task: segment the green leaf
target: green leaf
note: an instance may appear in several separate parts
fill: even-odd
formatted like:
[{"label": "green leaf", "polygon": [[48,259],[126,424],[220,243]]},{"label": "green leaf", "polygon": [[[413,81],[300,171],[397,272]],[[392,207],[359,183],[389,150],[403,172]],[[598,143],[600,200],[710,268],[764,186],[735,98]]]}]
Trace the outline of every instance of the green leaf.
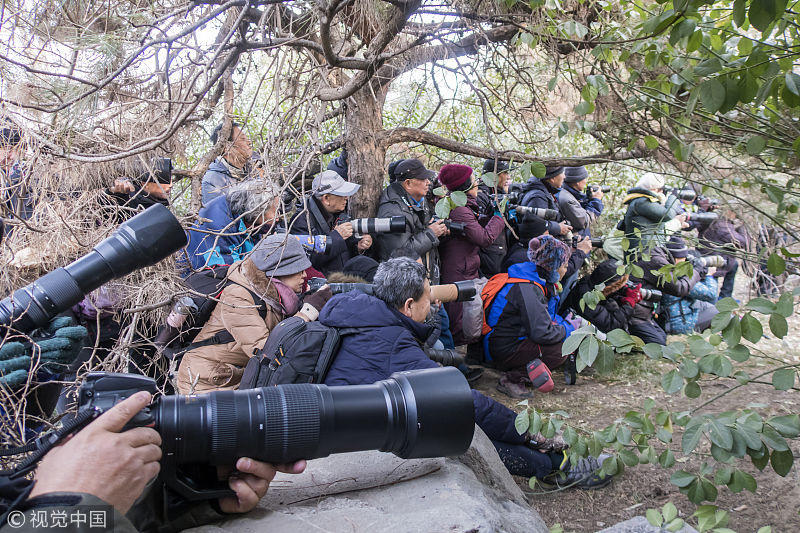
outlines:
[{"label": "green leaf", "polygon": [[734,310],[739,308],[739,304],[731,297],[727,297],[720,300],[715,304],[720,313],[730,312]]},{"label": "green leaf", "polygon": [[739,344],[741,340],[741,327],[739,319],[737,317],[733,317],[727,327],[723,330],[722,335],[728,346],[733,346]]},{"label": "green leaf", "polygon": [[579,332],[575,332],[569,336],[565,340],[562,345],[562,355],[568,355],[578,350],[579,346],[586,337],[588,335],[585,333]]},{"label": "green leaf", "polygon": [[769,324],[770,329],[775,336],[779,338],[785,337],[788,332],[788,324],[786,318],[779,314],[775,313],[770,315]]},{"label": "green leaf", "polygon": [[698,398],[701,394],[701,388],[696,381],[687,382],[684,388],[684,393],[686,397],[691,399]]},{"label": "green leaf", "polygon": [[589,336],[580,346],[578,357],[584,362],[586,366],[591,366],[594,362],[597,356],[599,349],[599,343],[596,338],[592,336]]},{"label": "green leaf", "polygon": [[681,389],[683,385],[684,381],[682,376],[675,370],[672,370],[662,376],[662,386],[668,394],[673,394]]},{"label": "green leaf", "polygon": [[787,318],[793,314],[794,298],[791,292],[786,292],[781,295],[775,307],[775,312]]},{"label": "green leaf", "polygon": [[667,449],[660,454],[658,458],[659,463],[662,467],[666,468],[670,468],[674,465],[676,461],[674,455],[674,454],[671,450]]},{"label": "green leaf", "polygon": [[780,476],[784,477],[788,474],[792,467],[794,458],[791,450],[786,450],[784,451],[773,451],[770,457],[770,463],[774,471]]},{"label": "green leaf", "polygon": [[701,421],[695,422],[695,418],[687,425],[682,438],[682,449],[684,453],[688,455],[690,453],[696,448],[702,436],[702,431],[703,425]]},{"label": "green leaf", "polygon": [[678,470],[672,474],[670,478],[670,482],[678,487],[682,488],[686,487],[696,480],[697,476],[688,472],[682,470]]},{"label": "green leaf", "polygon": [[621,347],[629,345],[635,343],[631,337],[627,332],[623,330],[618,328],[611,331],[607,334],[607,339],[610,343],[616,347]]},{"label": "green leaf", "polygon": [[741,320],[741,324],[742,336],[749,341],[756,344],[763,336],[763,328],[760,322],[749,313],[746,313]]},{"label": "green leaf", "polygon": [[516,416],[515,421],[515,427],[518,433],[521,435],[525,433],[528,430],[530,422],[529,414],[527,411],[523,411]]},{"label": "green leaf", "polygon": [[658,510],[654,509],[647,509],[646,514],[647,521],[653,526],[659,528],[663,523],[663,519],[661,514]]},{"label": "green leaf", "polygon": [[729,312],[718,312],[713,318],[710,326],[712,331],[722,331],[728,326],[732,319],[733,315]]},{"label": "green leaf", "polygon": [[774,429],[770,426],[766,425],[762,428],[761,435],[762,441],[770,448],[777,451],[782,451],[789,450],[788,444],[787,444],[785,439]]},{"label": "green leaf", "polygon": [[781,275],[785,271],[786,267],[785,260],[777,253],[772,253],[767,260],[767,267],[770,273],[776,276]]},{"label": "green leaf", "polygon": [[658,140],[653,136],[651,135],[646,135],[643,140],[645,144],[646,147],[651,150],[658,148],[659,144]]},{"label": "green leaf", "polygon": [[639,460],[637,454],[626,448],[622,448],[618,453],[620,459],[625,466],[631,467],[635,466],[639,464]]},{"label": "green leaf", "polygon": [[733,447],[733,438],[730,429],[718,419],[711,417],[713,418],[709,418],[709,436],[712,442],[721,448],[729,450]]},{"label": "green leaf", "polygon": [[446,196],[447,192],[447,190],[442,186],[436,188],[432,191],[435,196],[442,197]]},{"label": "green leaf", "polygon": [[481,181],[489,187],[494,188],[497,184],[498,175],[495,172],[487,172],[481,175]]},{"label": "green leaf", "polygon": [[450,199],[455,206],[462,207],[466,205],[467,201],[467,196],[465,192],[461,191],[454,191],[449,194]]},{"label": "green leaf", "polygon": [[792,415],[787,415],[774,417],[767,420],[767,423],[779,432],[783,436],[789,438],[794,438],[800,436],[800,416],[794,414]]},{"label": "green leaf", "polygon": [[449,198],[445,197],[438,201],[435,206],[435,212],[436,216],[442,219],[448,219],[451,209],[451,203]]},{"label": "green leaf", "polygon": [[727,351],[728,356],[735,361],[740,362],[744,362],[748,360],[750,356],[750,350],[745,346],[740,344],[728,348]]},{"label": "green leaf", "polygon": [[800,96],[800,75],[797,74],[791,71],[787,71],[785,75],[785,83],[788,90],[796,96]]},{"label": "green leaf", "polygon": [[589,114],[593,112],[595,108],[594,104],[584,100],[580,102],[577,106],[575,106],[574,110],[577,115],[582,116]]},{"label": "green leaf", "polygon": [[746,305],[747,308],[760,313],[767,315],[775,312],[776,304],[769,300],[765,298],[758,297],[750,300]]},{"label": "green leaf", "polygon": [[711,113],[716,113],[724,103],[726,93],[724,85],[716,79],[710,79],[700,84],[698,88],[700,101],[707,110]]},{"label": "green leaf", "polygon": [[790,390],[794,385],[796,372],[794,368],[785,368],[774,371],[772,378],[772,384],[776,390]]},{"label": "green leaf", "polygon": [[753,135],[747,140],[746,147],[746,152],[752,156],[756,156],[760,154],[766,147],[766,139],[759,135]]},{"label": "green leaf", "polygon": [[670,522],[677,517],[678,511],[675,505],[671,502],[667,502],[662,509],[662,512],[665,522]]},{"label": "green leaf", "polygon": [[745,0],[735,0],[733,7],[733,20],[736,26],[740,27],[744,24],[745,20],[746,12],[746,4]]},{"label": "green leaf", "polygon": [[543,163],[539,162],[533,162],[531,165],[531,172],[535,177],[539,178],[543,178],[546,174],[546,167]]},{"label": "green leaf", "polygon": [[772,24],[776,17],[774,8],[775,0],[752,0],[748,16],[751,25],[757,29],[763,32]]},{"label": "green leaf", "polygon": [[662,346],[656,343],[649,343],[644,345],[643,350],[646,355],[652,359],[658,359],[662,357]]}]

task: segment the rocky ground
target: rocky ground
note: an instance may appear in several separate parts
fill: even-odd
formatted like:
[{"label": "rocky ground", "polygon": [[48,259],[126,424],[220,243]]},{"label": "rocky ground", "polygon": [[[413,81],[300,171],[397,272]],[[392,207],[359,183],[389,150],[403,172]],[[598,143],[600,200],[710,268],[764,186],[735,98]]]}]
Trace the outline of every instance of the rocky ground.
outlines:
[{"label": "rocky ground", "polygon": [[[672,445],[679,462],[671,469],[664,469],[659,466],[643,465],[628,469],[607,488],[595,491],[574,490],[551,493],[534,492],[529,488],[527,479],[517,479],[530,501],[549,526],[560,524],[565,531],[592,532],[637,515],[643,515],[648,508],[662,507],[669,500],[676,505],[685,519],[696,508],[668,481],[673,470],[698,468],[702,460],[695,458],[682,461],[678,445]],[[657,404],[676,411],[685,409],[721,392],[735,384],[728,380],[707,381],[703,383],[703,394],[698,400],[689,400],[680,393],[671,396],[666,394],[659,383],[661,375],[669,366],[649,360],[641,353],[618,362],[615,371],[609,376],[580,376],[576,386],[565,386],[562,372],[555,372],[556,388],[552,393],[535,395],[531,404],[544,413],[562,409],[571,415],[570,423],[588,430],[603,428],[632,409],[642,410],[645,398],[653,398]],[[738,466],[752,474],[759,484],[756,494],[745,492],[735,494],[724,487],[720,488],[716,504],[730,512],[729,527],[739,532],[757,531],[761,526],[771,525],[774,532],[800,532],[800,470],[796,465],[785,478],[780,477],[768,467],[761,473],[748,461],[742,461]],[[763,414],[787,414],[800,412],[800,394],[797,390],[779,391],[768,385],[749,385],[727,395],[713,405],[715,412],[741,408],[753,403],[764,404]],[[800,317],[794,316],[789,319],[789,334],[782,341],[771,336],[759,342],[759,347],[771,355],[795,362],[800,362]],[[489,368],[477,384],[478,389],[516,410],[520,409],[513,400],[495,391],[498,374]],[[752,374],[764,371],[768,366],[752,360],[743,365]],[[795,457],[800,453],[795,440]],[[764,323],[764,332],[770,331]]]}]

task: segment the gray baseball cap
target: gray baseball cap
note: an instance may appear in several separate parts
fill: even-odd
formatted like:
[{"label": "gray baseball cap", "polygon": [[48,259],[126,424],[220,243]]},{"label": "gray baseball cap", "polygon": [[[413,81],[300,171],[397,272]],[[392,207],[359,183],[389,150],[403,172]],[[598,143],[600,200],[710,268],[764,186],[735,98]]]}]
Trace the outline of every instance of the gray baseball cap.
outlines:
[{"label": "gray baseball cap", "polygon": [[344,197],[349,197],[355,194],[360,189],[360,185],[347,181],[336,172],[331,170],[327,170],[322,172],[313,179],[312,186],[312,191],[315,196],[321,196],[324,194],[331,194]]}]

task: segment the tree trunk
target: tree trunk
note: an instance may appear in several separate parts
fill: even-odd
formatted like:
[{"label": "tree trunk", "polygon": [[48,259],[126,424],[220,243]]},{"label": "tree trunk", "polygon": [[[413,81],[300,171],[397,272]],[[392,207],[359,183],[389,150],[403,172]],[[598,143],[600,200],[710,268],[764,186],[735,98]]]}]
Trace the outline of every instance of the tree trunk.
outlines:
[{"label": "tree trunk", "polygon": [[384,183],[384,168],[386,149],[381,134],[383,129],[382,114],[387,88],[381,88],[373,91],[372,84],[368,84],[348,99],[345,115],[345,143],[348,153],[348,166],[349,180],[361,184],[361,189],[350,201],[352,217],[370,217],[375,215],[379,199]]}]

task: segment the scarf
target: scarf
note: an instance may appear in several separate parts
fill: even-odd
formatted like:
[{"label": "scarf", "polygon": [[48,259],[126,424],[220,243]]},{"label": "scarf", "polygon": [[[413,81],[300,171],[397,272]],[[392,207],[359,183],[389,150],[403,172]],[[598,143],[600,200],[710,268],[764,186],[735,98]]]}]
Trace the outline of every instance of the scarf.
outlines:
[{"label": "scarf", "polygon": [[218,159],[222,165],[226,167],[226,168],[233,178],[239,181],[243,180],[245,176],[244,169],[240,169],[230,164],[223,156]]},{"label": "scarf", "polygon": [[281,306],[283,307],[286,316],[293,316],[299,309],[299,302],[300,304],[299,296],[289,287],[277,279],[273,278],[272,281],[278,293]]}]

